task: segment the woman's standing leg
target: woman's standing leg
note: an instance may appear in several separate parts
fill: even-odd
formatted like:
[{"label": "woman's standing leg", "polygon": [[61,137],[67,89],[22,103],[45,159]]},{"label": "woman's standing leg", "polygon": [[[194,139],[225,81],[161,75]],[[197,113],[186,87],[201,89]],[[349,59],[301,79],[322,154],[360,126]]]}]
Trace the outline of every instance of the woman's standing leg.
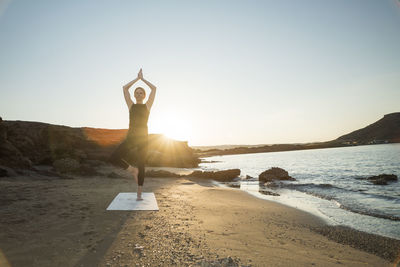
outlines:
[{"label": "woman's standing leg", "polygon": [[144,162],[140,161],[138,165],[138,188],[137,195],[138,199],[142,199],[141,198],[142,189],[144,181],[145,167]]},{"label": "woman's standing leg", "polygon": [[138,167],[138,191],[137,193],[138,199],[141,199],[142,188],[144,183],[145,171],[145,166],[147,154],[147,136],[140,144],[139,150]]}]

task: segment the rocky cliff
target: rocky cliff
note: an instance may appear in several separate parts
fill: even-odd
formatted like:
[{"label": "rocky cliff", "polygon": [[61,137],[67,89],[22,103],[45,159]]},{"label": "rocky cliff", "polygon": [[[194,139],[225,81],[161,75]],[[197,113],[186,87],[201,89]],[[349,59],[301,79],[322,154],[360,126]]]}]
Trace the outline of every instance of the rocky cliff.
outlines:
[{"label": "rocky cliff", "polygon": [[[0,165],[15,168],[30,168],[34,165],[52,165],[56,160],[66,158],[74,159],[81,163],[86,161],[97,160],[106,162],[109,156],[119,143],[123,141],[127,133],[127,129],[115,130],[84,127],[70,127],[39,122],[21,121],[4,121],[0,119]],[[149,150],[147,162],[149,166],[197,167],[199,160],[186,142],[172,140],[164,137],[158,134],[149,134]]]},{"label": "rocky cliff", "polygon": [[363,128],[337,138],[336,141],[356,143],[359,144],[387,143],[396,143],[400,142],[400,112],[394,112],[396,113],[385,114],[383,118]]}]

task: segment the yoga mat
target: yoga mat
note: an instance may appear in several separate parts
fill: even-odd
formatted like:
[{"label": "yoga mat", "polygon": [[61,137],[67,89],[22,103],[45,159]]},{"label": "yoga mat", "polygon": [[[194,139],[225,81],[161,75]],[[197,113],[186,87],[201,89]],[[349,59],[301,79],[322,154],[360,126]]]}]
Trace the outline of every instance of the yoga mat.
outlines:
[{"label": "yoga mat", "polygon": [[136,199],[137,195],[136,191],[135,193],[123,192],[124,193],[119,193],[113,200],[107,208],[106,210],[159,210],[155,196],[153,192],[142,192],[142,196],[143,200],[137,201]]}]

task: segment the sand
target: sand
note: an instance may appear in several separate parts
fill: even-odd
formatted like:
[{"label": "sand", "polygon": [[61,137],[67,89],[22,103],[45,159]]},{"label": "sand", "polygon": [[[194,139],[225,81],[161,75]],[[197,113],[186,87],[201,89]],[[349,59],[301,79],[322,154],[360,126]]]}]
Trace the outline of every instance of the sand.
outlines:
[{"label": "sand", "polygon": [[[194,178],[145,178],[143,192],[155,192],[160,211],[107,211],[106,208],[119,192],[136,192],[136,187],[129,176],[120,179],[103,177],[72,177],[75,179],[64,179],[34,175],[14,178],[1,178],[0,183],[0,266],[76,266],[197,266],[281,266],[393,266],[393,256],[386,256],[364,248],[355,248],[327,238],[320,229],[329,229],[320,219],[308,213],[276,203],[256,198],[238,189],[217,187],[209,180]],[[395,240],[388,240],[389,247],[396,252],[399,248]],[[354,236],[351,231],[345,235]]]}]

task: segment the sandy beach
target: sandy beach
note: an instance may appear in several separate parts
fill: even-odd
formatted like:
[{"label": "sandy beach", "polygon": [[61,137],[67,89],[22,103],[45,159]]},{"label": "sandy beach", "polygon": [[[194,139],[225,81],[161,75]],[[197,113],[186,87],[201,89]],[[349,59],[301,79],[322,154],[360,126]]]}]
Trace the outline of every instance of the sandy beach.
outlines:
[{"label": "sandy beach", "polygon": [[[400,0],[374,1],[141,1],[26,1],[0,0],[0,267],[181,267],[293,267],[301,266],[400,267]],[[155,199],[159,210],[153,210]]]},{"label": "sandy beach", "polygon": [[155,192],[160,211],[106,211],[107,206],[119,192],[136,192],[136,187],[129,177],[116,178],[100,177],[77,177],[66,179],[33,175],[0,179],[0,266],[211,266],[393,266],[400,247],[400,241],[344,230],[329,228],[317,217],[296,209],[257,198],[237,189],[218,187],[209,180],[197,178],[145,178],[143,192]]}]

